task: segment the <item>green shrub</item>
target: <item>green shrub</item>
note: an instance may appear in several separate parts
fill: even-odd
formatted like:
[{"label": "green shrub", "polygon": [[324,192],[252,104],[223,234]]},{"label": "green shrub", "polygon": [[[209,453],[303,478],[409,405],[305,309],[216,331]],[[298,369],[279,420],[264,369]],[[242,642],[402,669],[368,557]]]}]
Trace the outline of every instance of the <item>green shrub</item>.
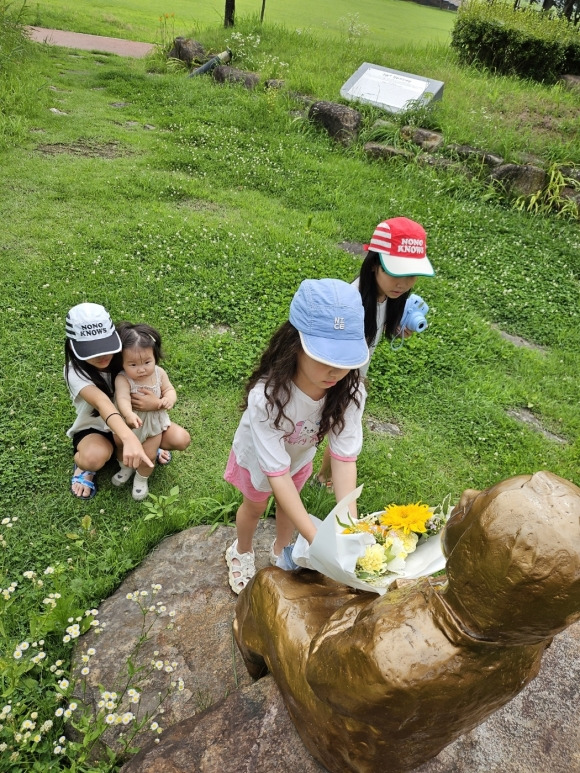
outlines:
[{"label": "green shrub", "polygon": [[556,82],[564,72],[580,73],[580,31],[564,18],[556,18],[529,7],[516,10],[500,1],[469,0],[459,11],[452,35],[451,45],[457,52],[460,62],[464,64],[479,64],[501,74],[518,76],[542,82]]}]

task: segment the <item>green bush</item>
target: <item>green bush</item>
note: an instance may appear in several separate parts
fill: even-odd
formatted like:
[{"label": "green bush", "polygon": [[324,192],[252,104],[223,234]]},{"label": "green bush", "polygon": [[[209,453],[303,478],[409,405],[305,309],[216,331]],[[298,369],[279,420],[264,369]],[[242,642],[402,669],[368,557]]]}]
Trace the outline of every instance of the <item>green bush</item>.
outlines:
[{"label": "green bush", "polygon": [[556,82],[564,72],[580,74],[580,31],[564,18],[556,18],[529,7],[516,10],[500,1],[470,0],[460,8],[452,34],[451,44],[463,64],[478,64],[505,75],[514,75],[542,82]]}]

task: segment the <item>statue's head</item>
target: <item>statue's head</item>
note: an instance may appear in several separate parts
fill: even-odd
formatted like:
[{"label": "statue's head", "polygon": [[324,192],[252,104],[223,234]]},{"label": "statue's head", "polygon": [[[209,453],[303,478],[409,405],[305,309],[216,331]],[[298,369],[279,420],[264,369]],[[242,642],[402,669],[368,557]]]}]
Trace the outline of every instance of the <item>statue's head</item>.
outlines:
[{"label": "statue's head", "polygon": [[446,556],[448,585],[442,593],[466,629],[484,638],[509,643],[532,643],[541,641],[557,633],[580,617],[580,487],[549,472],[539,472],[533,475],[522,475],[505,480],[484,491],[468,490],[464,492],[445,529],[442,539],[443,549]]}]

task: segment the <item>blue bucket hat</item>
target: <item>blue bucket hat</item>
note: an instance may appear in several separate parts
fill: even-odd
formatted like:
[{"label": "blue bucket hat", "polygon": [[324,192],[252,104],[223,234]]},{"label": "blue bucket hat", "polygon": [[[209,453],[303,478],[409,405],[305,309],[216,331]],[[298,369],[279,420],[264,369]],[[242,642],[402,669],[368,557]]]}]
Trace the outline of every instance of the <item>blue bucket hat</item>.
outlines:
[{"label": "blue bucket hat", "polygon": [[292,300],[290,307],[289,321],[299,331],[301,343],[304,350],[311,358],[326,365],[342,368],[354,369],[364,366],[370,357],[364,333],[364,311],[360,294],[357,288],[343,281],[335,279],[327,279],[313,280],[309,279],[302,282]]}]

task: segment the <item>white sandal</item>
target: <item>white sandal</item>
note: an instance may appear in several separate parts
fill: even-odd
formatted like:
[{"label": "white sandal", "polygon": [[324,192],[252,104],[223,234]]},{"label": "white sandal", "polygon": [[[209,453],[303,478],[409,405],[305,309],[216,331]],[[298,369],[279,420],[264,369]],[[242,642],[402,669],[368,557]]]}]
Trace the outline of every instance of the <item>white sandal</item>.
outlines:
[{"label": "white sandal", "polygon": [[[229,570],[228,575],[229,584],[234,593],[239,594],[246,586],[255,574],[255,557],[253,552],[239,554],[237,550],[238,540],[236,539],[230,547],[226,549],[225,558]],[[239,563],[234,564],[234,560]]]},{"label": "white sandal", "polygon": [[275,544],[276,542],[276,538],[272,543],[272,544],[269,551],[269,560],[271,565],[273,566],[277,566],[277,563],[279,556],[275,554],[274,549]]}]

